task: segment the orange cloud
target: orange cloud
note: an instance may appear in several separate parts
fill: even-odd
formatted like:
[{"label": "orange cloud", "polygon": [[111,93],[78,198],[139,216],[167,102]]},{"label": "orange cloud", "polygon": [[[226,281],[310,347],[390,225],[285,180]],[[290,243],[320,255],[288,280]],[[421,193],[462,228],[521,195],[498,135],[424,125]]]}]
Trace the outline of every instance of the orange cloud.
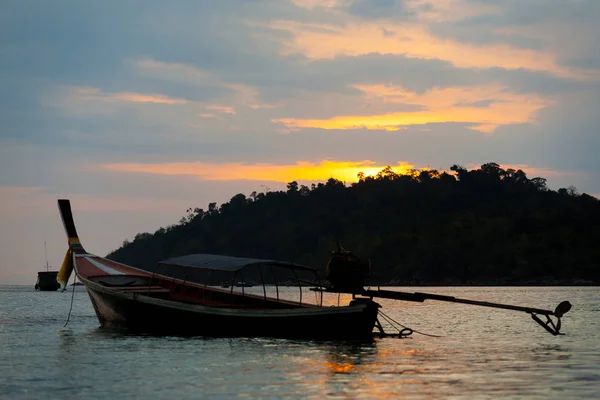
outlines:
[{"label": "orange cloud", "polygon": [[[131,92],[104,92],[97,88],[89,87],[65,87],[56,89],[55,95],[43,99],[44,104],[54,107],[63,107],[68,113],[78,114],[111,113],[125,106],[130,107],[136,107],[144,117],[158,119],[164,121],[171,120],[178,123],[184,120],[193,123],[195,119],[217,117],[218,114],[236,115],[236,109],[232,106],[222,103],[212,104],[205,102],[192,101],[184,98],[171,97],[158,94],[147,94]],[[252,91],[242,85],[237,89],[241,92],[228,99],[235,102],[236,96],[245,96]],[[160,110],[154,107],[148,108],[147,105],[160,105],[181,107],[175,113],[172,109]]]},{"label": "orange cloud", "polygon": [[335,8],[352,3],[348,0],[291,0],[297,7],[302,8],[312,9],[317,7],[326,8]]},{"label": "orange cloud", "polygon": [[435,88],[423,93],[408,92],[398,86],[374,85],[354,85],[363,92],[367,100],[371,102],[406,104],[423,106],[423,110],[411,112],[399,112],[374,115],[338,116],[327,119],[302,119],[288,118],[272,119],[273,122],[284,124],[287,128],[354,129],[362,128],[394,131],[406,126],[449,122],[476,123],[475,130],[488,133],[493,132],[499,125],[533,122],[533,114],[552,102],[539,96],[511,93],[503,87],[495,85],[476,87],[454,87],[441,89]]},{"label": "orange cloud", "polygon": [[496,124],[479,124],[481,125],[477,125],[470,128],[473,130],[478,131],[484,133],[491,133],[500,125]]},{"label": "orange cloud", "polygon": [[279,38],[286,47],[283,52],[285,55],[300,53],[312,59],[330,59],[340,55],[351,56],[358,56],[372,53],[404,55],[410,58],[438,59],[448,61],[457,67],[474,68],[486,68],[497,67],[509,69],[527,69],[550,72],[557,75],[577,79],[584,78],[579,72],[575,72],[558,65],[555,55],[546,51],[518,48],[507,44],[477,45],[462,43],[452,39],[438,37],[431,34],[423,22],[404,22],[400,24],[387,21],[376,21],[370,22],[350,20],[347,24],[341,26],[305,23],[292,21],[273,21],[267,25],[274,29],[289,31],[293,34],[291,39]]},{"label": "orange cloud", "polygon": [[[192,175],[208,180],[257,180],[281,182],[287,183],[294,180],[303,181],[320,181],[333,178],[348,182],[357,181],[357,174],[361,172],[368,176],[375,175],[385,167],[368,160],[360,162],[340,161],[330,161],[326,160],[318,163],[300,161],[290,165],[254,164],[229,163],[217,164],[199,162],[181,163],[147,164],[120,163],[102,165],[103,168],[115,171],[145,173],[163,175]],[[403,162],[399,162],[396,166],[391,166],[395,173],[405,173],[414,168],[414,165]]]},{"label": "orange cloud", "polygon": [[229,106],[215,105],[210,105],[205,108],[208,110],[218,111],[227,114],[236,114],[236,112],[234,108]]},{"label": "orange cloud", "polygon": [[272,104],[260,104],[256,103],[258,104],[251,104],[249,107],[256,110],[259,109],[269,109],[281,107],[281,105],[276,104],[270,105]]}]

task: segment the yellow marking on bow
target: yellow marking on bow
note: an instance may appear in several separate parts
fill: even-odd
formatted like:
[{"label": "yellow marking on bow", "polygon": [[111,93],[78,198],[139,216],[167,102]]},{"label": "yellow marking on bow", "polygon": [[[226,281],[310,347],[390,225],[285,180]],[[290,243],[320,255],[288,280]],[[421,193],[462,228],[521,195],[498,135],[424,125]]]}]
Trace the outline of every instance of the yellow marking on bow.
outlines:
[{"label": "yellow marking on bow", "polygon": [[[67,284],[73,270],[73,251],[70,247],[66,253],[61,267],[57,276],[57,280],[61,285],[61,292],[65,292]],[[71,245],[71,238],[69,241]]]}]

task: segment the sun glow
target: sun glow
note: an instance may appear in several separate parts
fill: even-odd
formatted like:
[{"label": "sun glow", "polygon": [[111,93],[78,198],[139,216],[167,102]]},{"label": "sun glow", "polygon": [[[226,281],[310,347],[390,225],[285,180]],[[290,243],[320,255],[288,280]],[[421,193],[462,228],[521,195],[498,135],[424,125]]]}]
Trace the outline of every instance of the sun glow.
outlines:
[{"label": "sun glow", "polygon": [[[367,160],[359,162],[325,160],[317,163],[301,161],[288,165],[228,163],[216,164],[198,162],[151,164],[140,164],[122,163],[101,165],[103,168],[115,171],[144,173],[162,175],[191,175],[207,180],[257,180],[282,182],[287,183],[295,180],[300,181],[322,181],[332,178],[347,182],[354,182],[358,180],[357,175],[362,172],[366,176],[374,176],[387,166]],[[395,165],[389,165],[396,174],[404,174],[415,168],[414,165],[404,162],[400,162]]]}]

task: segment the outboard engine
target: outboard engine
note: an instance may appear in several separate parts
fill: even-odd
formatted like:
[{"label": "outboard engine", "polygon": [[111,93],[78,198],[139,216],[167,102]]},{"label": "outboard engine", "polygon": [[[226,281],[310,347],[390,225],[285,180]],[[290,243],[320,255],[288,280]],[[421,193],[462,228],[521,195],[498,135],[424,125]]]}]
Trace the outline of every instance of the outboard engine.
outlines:
[{"label": "outboard engine", "polygon": [[370,276],[370,261],[361,260],[352,253],[338,244],[338,249],[333,251],[330,259],[326,267],[325,276],[332,286],[330,289],[337,292],[352,293],[359,293],[363,291],[365,282]]}]

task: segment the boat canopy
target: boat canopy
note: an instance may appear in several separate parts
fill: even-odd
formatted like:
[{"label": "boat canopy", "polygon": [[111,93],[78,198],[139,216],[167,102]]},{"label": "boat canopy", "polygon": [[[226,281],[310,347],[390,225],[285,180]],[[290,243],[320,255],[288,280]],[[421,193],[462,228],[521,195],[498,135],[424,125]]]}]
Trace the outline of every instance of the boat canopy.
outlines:
[{"label": "boat canopy", "polygon": [[159,264],[173,266],[232,272],[237,272],[247,267],[259,265],[274,266],[297,270],[316,272],[316,269],[306,266],[283,261],[272,260],[264,259],[246,258],[209,254],[189,254],[160,261]]}]

